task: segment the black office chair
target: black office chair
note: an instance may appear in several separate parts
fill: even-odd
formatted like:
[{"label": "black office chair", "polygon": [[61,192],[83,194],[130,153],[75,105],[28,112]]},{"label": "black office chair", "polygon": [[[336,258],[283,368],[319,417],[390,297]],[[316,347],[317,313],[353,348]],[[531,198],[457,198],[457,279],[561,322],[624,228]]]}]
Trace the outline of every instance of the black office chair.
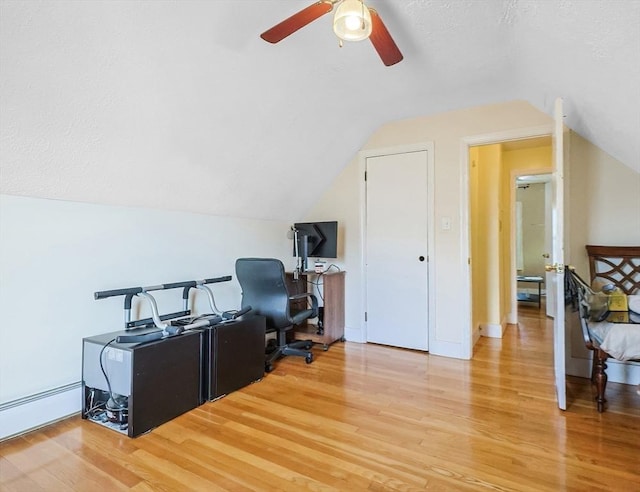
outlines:
[{"label": "black office chair", "polygon": [[[318,313],[318,301],[314,295],[307,293],[290,296],[286,286],[284,266],[280,260],[265,258],[241,258],[236,260],[236,275],[242,290],[242,307],[251,306],[253,312],[266,318],[267,332],[277,332],[277,345],[273,351],[266,355],[265,370],[269,373],[273,368],[273,362],[281,356],[292,355],[304,357],[307,364],[313,362],[313,355],[310,350],[313,344],[312,340],[296,341],[286,344],[286,332],[307,319],[316,317]],[[311,301],[311,308],[291,314],[291,302],[305,298]]]}]

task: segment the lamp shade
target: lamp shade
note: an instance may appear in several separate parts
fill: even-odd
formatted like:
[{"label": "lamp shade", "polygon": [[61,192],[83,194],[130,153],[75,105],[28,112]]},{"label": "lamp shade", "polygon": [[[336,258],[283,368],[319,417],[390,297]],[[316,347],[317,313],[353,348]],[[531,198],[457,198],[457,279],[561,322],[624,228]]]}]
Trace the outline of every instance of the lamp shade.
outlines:
[{"label": "lamp shade", "polygon": [[344,0],[338,7],[335,12],[333,26],[335,34],[341,39],[345,41],[359,41],[369,37],[372,30],[372,25],[371,16],[369,10],[361,0]]}]

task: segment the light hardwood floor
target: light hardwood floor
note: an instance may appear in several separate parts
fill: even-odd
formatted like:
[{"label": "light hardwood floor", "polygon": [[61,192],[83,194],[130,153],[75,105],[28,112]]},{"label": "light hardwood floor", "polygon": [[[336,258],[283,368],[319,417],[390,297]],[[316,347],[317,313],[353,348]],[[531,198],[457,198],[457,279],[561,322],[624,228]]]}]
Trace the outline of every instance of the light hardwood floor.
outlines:
[{"label": "light hardwood floor", "polygon": [[632,386],[610,384],[607,390],[609,406],[605,413],[597,414],[589,381],[577,378],[569,380],[569,409],[563,413],[555,405],[552,362],[552,325],[534,309],[522,309],[520,326],[510,326],[502,340],[482,338],[477,344],[473,361],[462,361],[380,346],[349,343],[333,345],[328,352],[316,351],[316,362],[307,366],[300,358],[284,358],[263,380],[215,402],[208,403],[134,440],[75,417],[0,444],[0,491],[225,490],[491,490],[542,491],[577,490],[640,491],[640,398]]}]

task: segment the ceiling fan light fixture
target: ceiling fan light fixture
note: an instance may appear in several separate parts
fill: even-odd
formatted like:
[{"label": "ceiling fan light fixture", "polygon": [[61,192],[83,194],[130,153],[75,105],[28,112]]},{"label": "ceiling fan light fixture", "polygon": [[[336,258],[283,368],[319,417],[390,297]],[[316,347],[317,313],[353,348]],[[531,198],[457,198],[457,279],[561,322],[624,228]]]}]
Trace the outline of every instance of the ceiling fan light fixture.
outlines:
[{"label": "ceiling fan light fixture", "polygon": [[337,8],[334,15],[333,28],[335,33],[341,40],[348,41],[360,41],[368,38],[372,31],[372,24],[371,15],[368,8],[364,4],[362,0],[344,0]]}]

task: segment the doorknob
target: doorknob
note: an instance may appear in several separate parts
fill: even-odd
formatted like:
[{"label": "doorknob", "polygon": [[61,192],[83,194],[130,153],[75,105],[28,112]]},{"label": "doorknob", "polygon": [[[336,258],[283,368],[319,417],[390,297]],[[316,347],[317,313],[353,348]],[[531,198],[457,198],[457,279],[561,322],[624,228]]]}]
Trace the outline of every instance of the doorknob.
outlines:
[{"label": "doorknob", "polygon": [[422,262],[426,259],[425,258],[424,256],[419,256],[419,258],[418,258],[420,262]]},{"label": "doorknob", "polygon": [[545,265],[545,271],[558,273],[560,274],[564,272],[564,265],[558,264],[559,263],[555,263],[551,265]]}]

